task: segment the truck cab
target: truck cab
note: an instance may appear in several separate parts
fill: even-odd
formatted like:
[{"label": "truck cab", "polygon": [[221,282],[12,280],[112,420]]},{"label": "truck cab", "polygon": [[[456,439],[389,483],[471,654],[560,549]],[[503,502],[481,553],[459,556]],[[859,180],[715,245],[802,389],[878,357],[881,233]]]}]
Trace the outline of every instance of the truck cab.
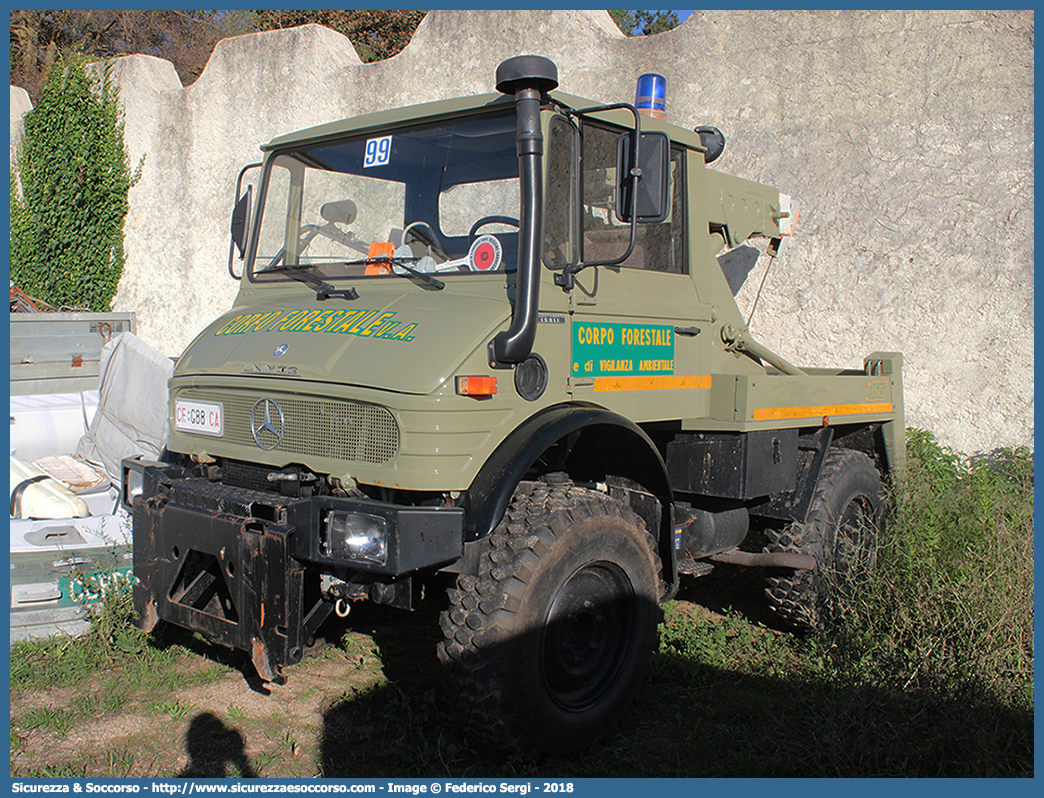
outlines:
[{"label": "truck cab", "polygon": [[[600,740],[635,697],[654,637],[659,602],[673,595],[681,578],[729,561],[770,566],[769,603],[793,626],[819,627],[833,622],[839,590],[829,587],[835,563],[872,563],[872,536],[881,519],[880,475],[903,467],[901,355],[871,353],[861,369],[801,369],[752,339],[715,255],[754,237],[766,238],[772,255],[794,228],[796,206],[775,188],[719,173],[709,166],[721,145],[718,131],[678,127],[631,103],[601,104],[559,92],[556,66],[539,56],[518,56],[497,68],[497,93],[374,113],[282,136],[266,144],[257,182],[239,196],[232,227],[240,288],[232,308],[201,331],[181,356],[169,385],[170,438],[162,459],[124,461],[124,502],[134,517],[135,606],[147,631],[166,620],[248,653],[262,679],[280,681],[331,613],[346,616],[355,601],[370,600],[411,610],[433,576],[450,580],[439,651],[449,688],[471,731],[524,752],[578,750]],[[740,550],[754,523],[770,530],[764,552]]]}]

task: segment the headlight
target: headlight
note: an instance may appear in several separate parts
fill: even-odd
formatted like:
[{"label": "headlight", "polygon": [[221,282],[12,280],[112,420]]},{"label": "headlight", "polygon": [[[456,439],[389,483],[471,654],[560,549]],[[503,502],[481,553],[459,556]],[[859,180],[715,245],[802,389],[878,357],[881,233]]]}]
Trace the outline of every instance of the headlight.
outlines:
[{"label": "headlight", "polygon": [[144,465],[138,460],[123,460],[122,467],[121,503],[128,512],[133,512],[133,499],[143,493],[144,471]]},{"label": "headlight", "polygon": [[388,519],[373,515],[349,512],[331,511],[326,520],[326,552],[328,556],[362,562],[369,562],[381,565],[387,565],[388,547]]}]

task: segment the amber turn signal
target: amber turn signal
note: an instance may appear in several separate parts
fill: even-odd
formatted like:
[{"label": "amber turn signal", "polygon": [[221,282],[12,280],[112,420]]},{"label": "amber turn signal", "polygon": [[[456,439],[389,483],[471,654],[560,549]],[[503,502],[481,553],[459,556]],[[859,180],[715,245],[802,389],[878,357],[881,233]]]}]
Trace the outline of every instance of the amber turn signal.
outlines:
[{"label": "amber turn signal", "polygon": [[497,393],[497,378],[494,376],[458,376],[456,379],[456,391],[459,395],[477,397],[489,397]]}]

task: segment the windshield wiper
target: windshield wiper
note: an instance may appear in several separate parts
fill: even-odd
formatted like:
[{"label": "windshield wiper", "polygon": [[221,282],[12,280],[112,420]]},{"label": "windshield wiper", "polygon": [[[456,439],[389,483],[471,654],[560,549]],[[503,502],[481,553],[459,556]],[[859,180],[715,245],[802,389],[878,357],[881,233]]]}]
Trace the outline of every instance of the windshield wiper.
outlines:
[{"label": "windshield wiper", "polygon": [[[405,263],[406,259],[398,257],[391,257],[384,260],[390,260],[391,263],[398,266],[410,274],[422,280],[437,290],[441,290],[445,287],[445,283],[438,279],[427,273],[418,271]],[[413,258],[414,263],[419,259]]]},{"label": "windshield wiper", "polygon": [[420,259],[415,257],[409,258],[383,255],[377,257],[361,260],[340,262],[339,265],[348,266],[356,266],[370,264],[380,264],[384,263],[401,268],[410,275],[418,278],[436,290],[445,289],[445,283],[429,274],[417,270],[406,264],[410,260],[415,262]]},{"label": "windshield wiper", "polygon": [[280,265],[282,266],[269,266],[254,273],[259,274],[277,272],[285,272],[294,279],[312,286],[316,288],[316,300],[323,301],[329,298],[338,297],[348,300],[354,300],[360,297],[354,286],[347,289],[338,289],[316,276],[302,271],[303,266]]}]

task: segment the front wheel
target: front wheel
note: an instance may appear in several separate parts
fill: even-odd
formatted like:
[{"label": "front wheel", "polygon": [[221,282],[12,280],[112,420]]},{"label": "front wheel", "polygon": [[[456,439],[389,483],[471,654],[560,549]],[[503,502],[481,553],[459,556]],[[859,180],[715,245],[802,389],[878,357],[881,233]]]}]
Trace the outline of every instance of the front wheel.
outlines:
[{"label": "front wheel", "polygon": [[855,598],[875,567],[877,540],[884,518],[881,479],[870,458],[861,452],[837,448],[827,452],[818,485],[805,523],[794,523],[781,530],[767,530],[767,551],[812,554],[818,564],[813,571],[776,568],[766,569],[766,593],[771,611],[786,625],[799,631],[825,630],[837,625],[846,608]]},{"label": "front wheel", "polygon": [[570,485],[521,484],[502,522],[488,538],[477,576],[460,575],[440,622],[445,637],[438,649],[451,699],[473,737],[511,748],[533,759],[547,753],[566,754],[589,748],[610,733],[637,694],[653,647],[659,615],[658,601],[659,569],[654,540],[630,508],[602,494]]}]

